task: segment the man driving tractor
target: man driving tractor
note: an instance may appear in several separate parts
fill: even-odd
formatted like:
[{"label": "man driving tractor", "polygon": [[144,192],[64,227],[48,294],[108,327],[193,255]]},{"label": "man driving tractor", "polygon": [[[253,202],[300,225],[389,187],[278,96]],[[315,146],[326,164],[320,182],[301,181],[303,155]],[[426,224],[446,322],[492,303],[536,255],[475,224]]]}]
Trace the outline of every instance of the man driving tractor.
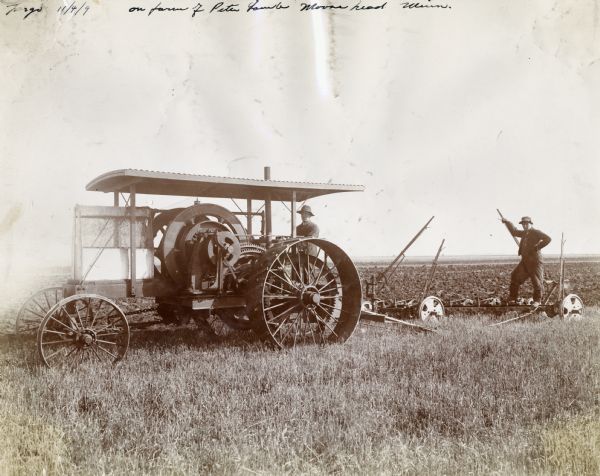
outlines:
[{"label": "man driving tractor", "polygon": [[299,237],[309,237],[318,238],[319,234],[319,228],[311,219],[314,215],[311,210],[311,207],[307,205],[303,205],[297,213],[301,215],[302,223],[296,227],[296,235]]}]

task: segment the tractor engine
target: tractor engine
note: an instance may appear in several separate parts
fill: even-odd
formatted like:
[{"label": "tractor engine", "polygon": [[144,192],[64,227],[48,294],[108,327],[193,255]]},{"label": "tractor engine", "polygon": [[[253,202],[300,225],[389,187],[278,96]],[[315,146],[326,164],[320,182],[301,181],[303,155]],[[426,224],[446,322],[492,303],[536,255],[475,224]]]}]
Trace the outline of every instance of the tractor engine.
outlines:
[{"label": "tractor engine", "polygon": [[229,290],[236,290],[243,279],[241,271],[248,267],[250,257],[255,257],[265,249],[249,243],[249,237],[237,216],[222,206],[211,204],[196,204],[184,209],[176,209],[159,212],[154,218],[154,226],[156,269],[157,274],[192,293],[219,293]]}]

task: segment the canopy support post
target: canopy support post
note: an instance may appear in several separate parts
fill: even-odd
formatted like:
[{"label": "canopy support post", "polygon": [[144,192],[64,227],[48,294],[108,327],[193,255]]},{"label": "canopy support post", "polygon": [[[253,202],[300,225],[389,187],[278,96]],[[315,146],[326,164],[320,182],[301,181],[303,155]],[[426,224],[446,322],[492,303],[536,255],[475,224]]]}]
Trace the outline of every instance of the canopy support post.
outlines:
[{"label": "canopy support post", "polygon": [[292,192],[290,211],[291,211],[291,234],[292,238],[296,238],[296,192],[294,189]]},{"label": "canopy support post", "polygon": [[136,216],[135,212],[136,202],[136,189],[135,184],[131,184],[129,192],[130,198],[129,202],[130,220],[130,296],[135,298],[136,294],[136,244],[135,240],[136,234]]},{"label": "canopy support post", "polygon": [[[270,198],[265,200],[265,213],[266,227],[265,225],[266,243],[267,247],[271,244],[272,226],[272,217],[271,202]],[[269,166],[264,166],[264,180],[271,180],[270,168]]]},{"label": "canopy support post", "polygon": [[246,217],[247,221],[247,232],[250,237],[252,237],[253,231],[252,221],[253,217],[252,212],[252,199],[247,199],[247,213]]}]

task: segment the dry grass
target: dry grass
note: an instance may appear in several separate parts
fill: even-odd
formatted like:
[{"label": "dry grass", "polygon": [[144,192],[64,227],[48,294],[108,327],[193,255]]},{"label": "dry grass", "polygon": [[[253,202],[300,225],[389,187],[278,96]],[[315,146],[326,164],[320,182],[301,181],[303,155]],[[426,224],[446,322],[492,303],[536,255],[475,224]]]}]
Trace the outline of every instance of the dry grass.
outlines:
[{"label": "dry grass", "polygon": [[583,322],[523,323],[487,329],[487,318],[456,319],[443,325],[438,335],[423,335],[390,329],[384,333],[362,329],[343,346],[309,347],[278,353],[255,344],[211,342],[202,334],[190,329],[135,333],[128,356],[116,370],[90,363],[73,371],[41,368],[31,361],[31,352],[15,341],[3,340],[0,350],[0,474],[118,474],[129,473],[168,474],[200,473],[223,474],[341,473],[370,474],[598,474],[600,463],[600,354],[600,311],[594,308]]}]

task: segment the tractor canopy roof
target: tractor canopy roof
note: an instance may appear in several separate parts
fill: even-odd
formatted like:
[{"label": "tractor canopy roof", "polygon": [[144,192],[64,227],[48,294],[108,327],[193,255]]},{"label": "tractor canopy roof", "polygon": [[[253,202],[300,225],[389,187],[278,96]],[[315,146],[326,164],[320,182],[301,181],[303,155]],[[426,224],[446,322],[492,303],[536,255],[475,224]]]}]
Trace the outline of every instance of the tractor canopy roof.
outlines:
[{"label": "tractor canopy roof", "polygon": [[130,193],[132,184],[138,194],[230,198],[245,199],[290,201],[292,197],[292,192],[296,191],[296,200],[301,201],[328,194],[340,192],[363,191],[364,187],[360,185],[348,185],[336,184],[236,178],[131,169],[109,171],[97,177],[87,184],[86,190],[91,191]]}]

